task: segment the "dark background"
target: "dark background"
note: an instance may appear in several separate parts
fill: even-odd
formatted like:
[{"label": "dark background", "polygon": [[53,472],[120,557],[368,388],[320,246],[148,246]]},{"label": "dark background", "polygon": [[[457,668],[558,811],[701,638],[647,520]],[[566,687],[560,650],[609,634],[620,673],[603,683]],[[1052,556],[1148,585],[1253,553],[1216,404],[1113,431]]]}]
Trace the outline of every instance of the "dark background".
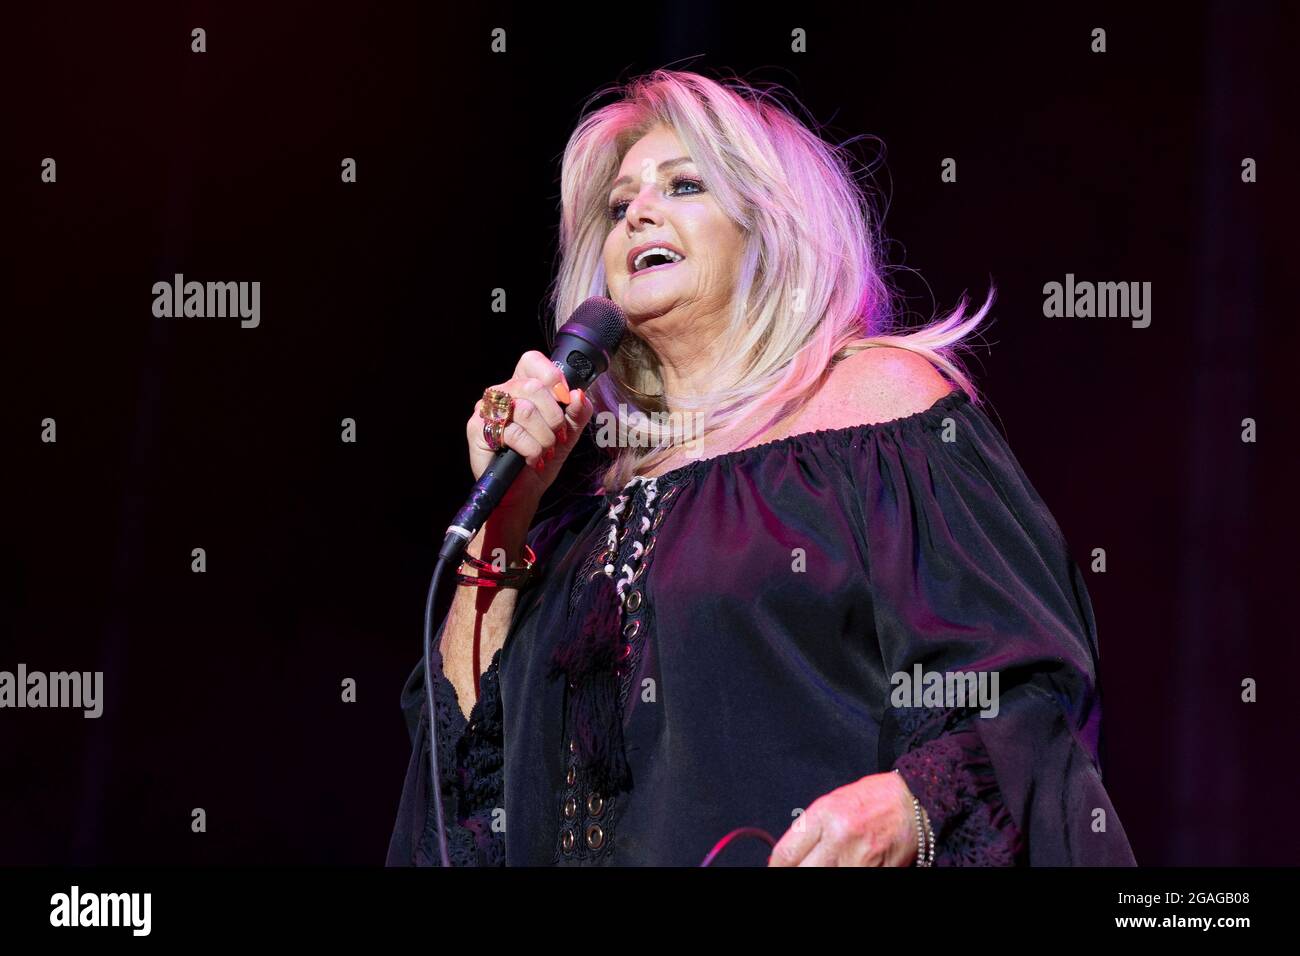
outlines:
[{"label": "dark background", "polygon": [[[180,3],[29,9],[3,27],[7,144],[3,436],[6,479],[0,669],[104,670],[106,712],[0,710],[0,863],[382,862],[409,753],[398,691],[418,657],[423,600],[440,535],[470,486],[463,427],[483,386],[507,379],[520,352],[539,347],[556,251],[559,157],[586,97],[605,85],[660,66],[729,71],[790,87],[834,140],[858,135],[883,207],[896,280],[916,321],[997,284],[996,317],[970,367],[1010,443],[1086,570],[1093,547],[1106,548],[1109,571],[1087,574],[1102,645],[1106,782],[1141,864],[1293,864],[1300,838],[1288,822],[1296,777],[1295,318],[1282,274],[1294,274],[1296,8],[1270,5],[1016,7],[892,4],[774,9],[676,2],[588,7],[404,4]],[[153,318],[151,285],[177,271],[191,279],[262,282],[262,324]],[[1042,286],[1070,272],[1080,280],[1153,282],[1151,327],[1135,330],[1126,319],[1044,319]],[[488,52],[493,26],[507,28],[507,54]],[[1089,52],[1092,27],[1107,28],[1108,53]],[[958,183],[940,182],[939,161],[958,158]],[[358,183],[339,182],[341,158],[358,160]],[[57,185],[38,180],[43,157],[58,160]],[[208,53],[189,52],[192,27],[207,29]],[[58,444],[39,442],[42,418],[57,419]],[[1239,441],[1243,417],[1259,422],[1258,444]],[[792,28],[808,30],[809,53],[790,52]],[[358,443],[340,442],[341,418],[357,419]],[[1259,702],[1240,702],[1242,678],[1259,681]],[[192,808],[206,808],[208,833],[190,833]],[[1259,182],[1240,182],[1244,156],[1258,160]],[[190,573],[193,547],[207,549],[207,574]],[[507,289],[509,312],[489,311],[494,287]],[[358,702],[341,703],[340,682],[357,680]]]}]

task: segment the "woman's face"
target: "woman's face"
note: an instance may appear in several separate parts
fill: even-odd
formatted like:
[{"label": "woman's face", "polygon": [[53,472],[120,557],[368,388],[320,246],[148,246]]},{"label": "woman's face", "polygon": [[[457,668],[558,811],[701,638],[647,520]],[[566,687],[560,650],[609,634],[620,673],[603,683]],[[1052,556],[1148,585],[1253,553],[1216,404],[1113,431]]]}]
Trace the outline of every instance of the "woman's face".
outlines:
[{"label": "woman's face", "polygon": [[[623,309],[632,323],[674,312],[684,317],[712,314],[724,315],[733,291],[743,244],[743,233],[721,210],[672,129],[659,125],[638,140],[625,156],[608,198],[610,230],[604,246],[604,264],[611,298]],[[648,246],[661,246],[673,255],[633,261],[638,251]]]}]

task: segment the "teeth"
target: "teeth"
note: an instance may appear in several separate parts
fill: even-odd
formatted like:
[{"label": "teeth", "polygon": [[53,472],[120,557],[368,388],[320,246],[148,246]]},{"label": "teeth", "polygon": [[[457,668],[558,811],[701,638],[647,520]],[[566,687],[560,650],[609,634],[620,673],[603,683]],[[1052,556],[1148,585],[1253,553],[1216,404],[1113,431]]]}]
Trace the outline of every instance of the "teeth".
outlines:
[{"label": "teeth", "polygon": [[668,248],[664,247],[651,247],[639,253],[635,258],[633,263],[634,271],[640,271],[644,266],[645,259],[656,254],[663,256],[673,262],[680,262],[684,257]]}]

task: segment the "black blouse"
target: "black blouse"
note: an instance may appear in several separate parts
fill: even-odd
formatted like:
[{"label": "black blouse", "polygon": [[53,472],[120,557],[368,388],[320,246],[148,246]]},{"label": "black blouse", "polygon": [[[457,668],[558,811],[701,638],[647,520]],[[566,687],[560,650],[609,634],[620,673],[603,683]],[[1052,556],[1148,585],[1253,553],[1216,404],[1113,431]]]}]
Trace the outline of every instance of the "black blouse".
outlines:
[{"label": "black blouse", "polygon": [[[565,512],[537,524],[528,535],[540,571],[520,594],[505,643],[482,676],[480,697],[466,722],[434,644],[436,722],[449,847],[454,865],[697,865],[723,835],[740,826],[760,827],[777,839],[817,797],[871,774],[897,769],[930,815],[940,865],[1133,865],[1132,849],[1102,783],[1098,762],[1100,718],[1096,629],[1085,583],[1055,521],[989,419],[959,390],[922,412],[884,423],[819,430],[688,463],[655,479],[635,478],[621,494],[583,496]],[[415,667],[401,698],[414,747],[388,856],[389,865],[437,865],[437,840],[428,783],[428,724],[421,666]],[[996,671],[997,715],[971,701],[897,699],[891,677]],[[759,840],[739,840],[720,853],[715,865],[764,865],[770,850]],[[602,626],[616,643],[596,645]],[[613,591],[623,581],[621,610]]]}]

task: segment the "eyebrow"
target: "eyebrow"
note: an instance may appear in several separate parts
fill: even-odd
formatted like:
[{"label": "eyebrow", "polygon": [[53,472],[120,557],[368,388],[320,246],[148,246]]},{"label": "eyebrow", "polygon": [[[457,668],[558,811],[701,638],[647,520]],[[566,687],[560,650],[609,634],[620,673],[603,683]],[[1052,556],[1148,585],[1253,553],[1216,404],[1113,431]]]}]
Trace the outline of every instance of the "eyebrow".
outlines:
[{"label": "eyebrow", "polygon": [[[694,161],[689,157],[683,156],[666,161],[657,165],[657,171],[663,171],[685,163],[689,163]],[[610,188],[611,193],[623,185],[633,182],[633,176],[623,176],[614,181]]]}]

